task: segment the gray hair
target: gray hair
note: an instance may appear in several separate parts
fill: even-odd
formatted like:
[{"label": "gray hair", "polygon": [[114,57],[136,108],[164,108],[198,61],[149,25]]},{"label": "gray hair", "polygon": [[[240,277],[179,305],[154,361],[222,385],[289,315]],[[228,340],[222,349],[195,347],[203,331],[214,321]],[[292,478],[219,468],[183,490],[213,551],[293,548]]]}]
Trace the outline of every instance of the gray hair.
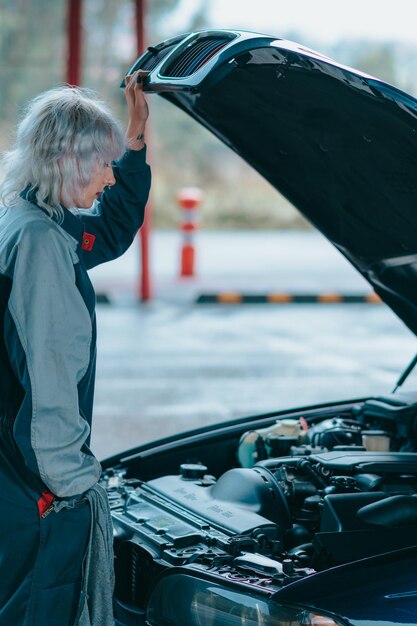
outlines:
[{"label": "gray hair", "polygon": [[15,144],[11,151],[3,153],[2,164],[3,173],[0,188],[0,199],[6,207],[13,206],[22,190],[26,196],[34,193],[39,206],[45,209],[51,217],[61,220],[63,216],[61,201],[69,208],[74,206],[73,195],[74,191],[89,184],[93,173],[97,165],[103,165],[121,157],[125,149],[125,140],[120,126],[106,105],[97,99],[96,95],[89,90],[64,86],[41,93],[27,105],[24,116],[17,128]]}]

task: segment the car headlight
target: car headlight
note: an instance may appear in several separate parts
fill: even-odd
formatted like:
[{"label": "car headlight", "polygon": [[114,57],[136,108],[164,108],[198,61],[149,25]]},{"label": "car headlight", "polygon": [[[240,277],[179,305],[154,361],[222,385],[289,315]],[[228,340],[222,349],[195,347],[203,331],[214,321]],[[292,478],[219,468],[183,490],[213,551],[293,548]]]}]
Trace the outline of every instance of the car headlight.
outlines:
[{"label": "car headlight", "polygon": [[319,614],[313,610],[282,606],[270,601],[266,596],[257,595],[241,588],[226,587],[212,582],[181,573],[170,573],[159,581],[151,596],[148,607],[147,620],[153,626],[177,626],[181,625],[194,626],[342,626],[342,622],[335,620],[332,616]]}]

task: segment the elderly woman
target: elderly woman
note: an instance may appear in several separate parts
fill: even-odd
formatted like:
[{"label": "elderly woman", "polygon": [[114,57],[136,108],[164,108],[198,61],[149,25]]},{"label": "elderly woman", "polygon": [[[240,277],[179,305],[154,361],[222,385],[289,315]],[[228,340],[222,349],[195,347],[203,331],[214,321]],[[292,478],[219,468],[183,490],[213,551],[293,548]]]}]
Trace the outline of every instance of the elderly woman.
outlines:
[{"label": "elderly woman", "polygon": [[0,188],[0,293],[0,541],[0,626],[73,626],[80,606],[83,562],[90,535],[91,511],[86,495],[100,478],[100,465],[89,448],[94,386],[96,349],[95,294],[86,270],[121,255],[128,248],[141,225],[150,185],[150,172],[145,160],[144,131],[148,112],[142,89],[141,72],[130,76],[125,91],[129,116],[128,128],[125,136],[107,107],[90,93],[79,89],[64,87],[43,93],[31,102],[18,128],[15,147],[5,155],[3,163],[4,179]]}]

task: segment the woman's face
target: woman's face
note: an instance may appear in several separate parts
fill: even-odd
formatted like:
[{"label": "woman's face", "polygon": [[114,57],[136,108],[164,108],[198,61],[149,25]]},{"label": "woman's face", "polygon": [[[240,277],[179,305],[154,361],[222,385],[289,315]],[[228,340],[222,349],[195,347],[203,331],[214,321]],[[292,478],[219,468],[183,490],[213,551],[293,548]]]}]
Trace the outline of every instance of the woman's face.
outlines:
[{"label": "woman's face", "polygon": [[111,163],[102,165],[97,164],[92,176],[91,181],[88,186],[76,190],[73,196],[73,200],[76,207],[81,208],[90,208],[93,204],[94,200],[98,198],[106,186],[115,184],[115,180]]}]

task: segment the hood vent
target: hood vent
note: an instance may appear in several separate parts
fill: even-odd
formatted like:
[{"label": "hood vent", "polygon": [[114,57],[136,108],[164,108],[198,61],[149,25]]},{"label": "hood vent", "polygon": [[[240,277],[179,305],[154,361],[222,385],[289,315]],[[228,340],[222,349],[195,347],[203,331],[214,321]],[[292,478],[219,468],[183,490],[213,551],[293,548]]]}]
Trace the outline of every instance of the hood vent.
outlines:
[{"label": "hood vent", "polygon": [[195,72],[213,56],[229,43],[235,37],[233,35],[229,36],[209,36],[196,39],[185,48],[181,52],[161,73],[162,76],[169,77],[185,77],[189,76]]},{"label": "hood vent", "polygon": [[149,47],[148,52],[145,57],[143,62],[138,69],[149,71],[152,71],[178,44],[178,41],[159,50],[155,48]]}]

